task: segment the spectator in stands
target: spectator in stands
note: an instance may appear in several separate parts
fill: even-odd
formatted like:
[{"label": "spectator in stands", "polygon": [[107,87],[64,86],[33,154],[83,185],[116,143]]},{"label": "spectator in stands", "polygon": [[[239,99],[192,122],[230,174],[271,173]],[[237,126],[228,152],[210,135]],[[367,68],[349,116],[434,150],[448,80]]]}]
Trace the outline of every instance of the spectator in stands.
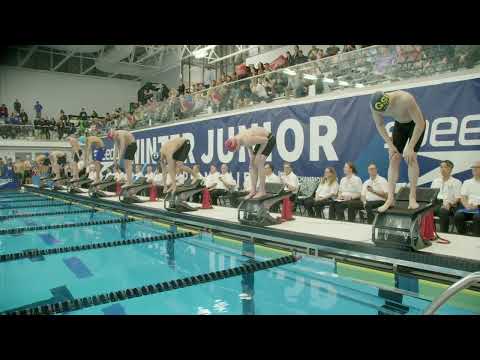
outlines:
[{"label": "spectator in stands", "polygon": [[55,122],[58,138],[58,140],[61,140],[63,137],[65,129],[65,120],[63,110],[61,110],[59,115]]},{"label": "spectator in stands", "polygon": [[480,161],[475,161],[472,167],[472,178],[464,181],[461,190],[461,202],[464,208],[459,210],[455,214],[455,224],[459,234],[466,234],[466,221],[473,220],[473,232],[475,236],[480,236]]},{"label": "spectator in stands", "polygon": [[21,124],[23,125],[27,125],[28,123],[28,116],[27,114],[23,109],[20,113]]},{"label": "spectator in stands", "polygon": [[295,64],[299,64],[303,63],[308,62],[308,58],[304,55],[302,50],[300,50],[299,49],[298,54],[295,58]]},{"label": "spectator in stands", "polygon": [[21,104],[17,98],[14,103],[14,111],[20,114],[21,110]]},{"label": "spectator in stands", "polygon": [[268,103],[272,101],[272,96],[268,94],[263,84],[263,82],[261,78],[256,78],[252,80],[251,85],[251,90],[252,94],[251,98],[254,102],[258,102],[265,101]]},{"label": "spectator in stands", "polygon": [[83,119],[83,121],[87,121],[88,120],[88,116],[86,110],[85,112],[85,108],[81,108],[81,111],[79,115],[79,119],[82,121]]},{"label": "spectator in stands", "polygon": [[340,48],[335,45],[330,45],[326,50],[326,57],[337,55],[340,50]]},{"label": "spectator in stands", "polygon": [[39,119],[43,118],[42,117],[41,115],[43,108],[43,106],[38,102],[40,101],[36,101],[35,106],[34,104],[34,109],[36,114],[36,118]]},{"label": "spectator in stands", "polygon": [[5,104],[1,104],[3,105],[0,108],[0,120],[1,122],[5,122],[5,121],[8,117],[8,110]]},{"label": "spectator in stands", "polygon": [[298,58],[300,50],[299,45],[295,45],[294,48],[293,58],[296,60]]},{"label": "spectator in stands", "polygon": [[295,60],[294,58],[289,51],[286,52],[287,60],[287,66],[290,66],[295,65]]},{"label": "spectator in stands", "polygon": [[376,164],[372,163],[368,166],[369,179],[363,184],[361,196],[361,200],[363,205],[362,208],[365,208],[367,215],[367,222],[372,225],[374,218],[373,210],[383,205],[387,197],[388,191],[388,183],[386,179],[378,174],[378,170]]},{"label": "spectator in stands", "polygon": [[329,219],[334,219],[334,209],[333,198],[337,195],[339,187],[337,179],[336,170],[332,167],[327,167],[324,172],[324,176],[321,180],[315,192],[314,197],[307,198],[304,203],[306,209],[309,216],[321,217],[323,209],[327,206],[329,206]]},{"label": "spectator in stands", "polygon": [[91,115],[92,119],[94,119],[98,118],[98,115],[96,111],[94,110],[93,110]]},{"label": "spectator in stands", "polygon": [[182,81],[178,87],[178,95],[180,96],[185,94],[185,86]]},{"label": "spectator in stands", "polygon": [[344,45],[343,48],[342,52],[349,52],[355,50],[356,50],[356,46],[354,45]]},{"label": "spectator in stands", "polygon": [[440,217],[440,232],[448,232],[450,221],[450,217],[454,216],[461,199],[461,191],[462,185],[461,181],[451,176],[454,165],[451,161],[445,160],[440,163],[440,170],[441,176],[433,180],[430,188],[440,189],[435,205],[435,215]]},{"label": "spectator in stands", "polygon": [[362,207],[360,199],[362,190],[362,180],[356,175],[357,171],[355,165],[351,162],[347,162],[344,167],[344,171],[345,177],[341,178],[338,196],[334,205],[334,210],[337,220],[345,221],[344,210],[348,208],[348,221],[353,222],[358,208]]},{"label": "spectator in stands", "polygon": [[298,98],[299,97],[303,97],[307,95],[307,91],[303,77],[303,72],[299,70],[298,69],[295,75],[288,78],[287,95],[290,96],[293,91],[293,93],[294,97]]},{"label": "spectator in stands", "polygon": [[316,60],[318,55],[318,48],[314,45],[309,51],[307,55],[308,59],[311,61]]},{"label": "spectator in stands", "polygon": [[317,55],[317,59],[321,59],[325,57],[325,54],[323,49],[319,49]]}]

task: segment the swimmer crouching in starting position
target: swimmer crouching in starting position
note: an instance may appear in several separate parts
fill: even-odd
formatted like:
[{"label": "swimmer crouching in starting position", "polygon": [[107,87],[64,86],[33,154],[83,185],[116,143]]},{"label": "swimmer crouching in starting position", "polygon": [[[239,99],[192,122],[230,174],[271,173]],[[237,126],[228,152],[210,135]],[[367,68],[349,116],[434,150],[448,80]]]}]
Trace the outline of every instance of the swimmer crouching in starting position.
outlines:
[{"label": "swimmer crouching in starting position", "polygon": [[[266,195],[265,184],[266,175],[265,174],[265,162],[267,158],[271,153],[276,144],[276,140],[271,132],[263,128],[258,127],[256,128],[252,128],[241,131],[236,135],[226,140],[225,146],[229,151],[234,152],[238,150],[241,146],[245,146],[248,151],[250,159],[249,169],[251,185],[250,193],[244,199],[259,198]],[[258,192],[256,191],[257,187],[257,180],[258,182]]]},{"label": "swimmer crouching in starting position", "polygon": [[163,183],[166,189],[167,179],[167,172],[171,180],[171,186],[164,192],[167,193],[176,191],[176,172],[177,168],[190,174],[193,173],[191,169],[183,164],[189,154],[191,146],[189,140],[181,137],[179,138],[175,138],[168,141],[163,144],[160,151],[160,163],[162,172]]},{"label": "swimmer crouching in starting position", "polygon": [[[388,183],[388,196],[384,205],[378,208],[378,212],[384,212],[389,208],[394,206],[395,187],[399,177],[399,170],[402,154],[408,165],[408,176],[410,184],[409,209],[417,209],[419,206],[416,200],[416,191],[419,174],[419,167],[417,157],[417,153],[423,140],[426,123],[421,111],[414,97],[410,93],[399,90],[386,93],[379,91],[372,95],[371,100],[371,111],[377,130],[388,146],[389,156]],[[384,119],[385,116],[392,117],[395,121],[391,139],[385,128]]]}]

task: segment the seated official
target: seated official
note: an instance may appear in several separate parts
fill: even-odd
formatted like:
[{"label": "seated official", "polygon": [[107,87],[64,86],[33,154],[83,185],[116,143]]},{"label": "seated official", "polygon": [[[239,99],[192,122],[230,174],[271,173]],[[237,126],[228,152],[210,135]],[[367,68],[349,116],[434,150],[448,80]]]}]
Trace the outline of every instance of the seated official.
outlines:
[{"label": "seated official", "polygon": [[281,183],[281,180],[279,176],[275,175],[274,170],[274,169],[271,163],[267,163],[266,165],[265,163],[265,172],[266,178],[265,182],[268,183]]},{"label": "seated official", "polygon": [[365,181],[362,188],[361,198],[362,208],[366,209],[367,217],[367,221],[369,224],[373,224],[374,216],[373,210],[383,205],[388,195],[388,183],[386,179],[378,174],[377,166],[372,162],[368,167],[369,179]]},{"label": "seated official", "polygon": [[329,219],[334,219],[334,213],[333,198],[338,194],[339,186],[335,169],[332,167],[327,167],[324,171],[324,176],[321,180],[315,192],[314,197],[312,197],[305,199],[304,205],[306,209],[309,216],[321,217],[322,212],[325,206],[329,206]]},{"label": "seated official", "polygon": [[[206,181],[205,180],[204,176],[201,174],[200,170],[200,166],[196,163],[192,168],[192,173],[190,176],[192,186],[193,185],[202,184]],[[195,202],[200,203],[202,200],[202,193],[197,193],[192,196],[192,201]]]},{"label": "seated official", "polygon": [[93,181],[96,182],[96,169],[95,164],[90,164],[88,167],[88,178]]},{"label": "seated official", "polygon": [[115,169],[114,174],[114,178],[116,182],[122,182],[126,181],[126,177],[125,172],[124,174],[118,166]]},{"label": "seated official", "polygon": [[142,171],[142,166],[141,164],[137,164],[135,167],[135,172],[133,176],[134,179],[138,179],[139,178],[144,177],[144,175]]},{"label": "seated official", "polygon": [[148,165],[146,170],[147,172],[145,176],[146,178],[146,182],[148,183],[152,183],[154,182],[155,174],[153,171],[153,167],[150,165]]},{"label": "seated official", "polygon": [[293,198],[298,193],[299,187],[299,183],[298,178],[294,172],[292,171],[292,167],[290,163],[286,162],[285,162],[283,167],[284,173],[280,176],[280,180],[284,185],[284,190],[286,191],[290,191],[294,194]]},{"label": "seated official", "polygon": [[464,208],[465,209],[459,209],[455,214],[455,223],[458,233],[462,234],[466,234],[466,221],[473,220],[473,234],[480,237],[480,165],[480,161],[476,161],[472,167],[472,172],[473,176],[472,179],[465,180],[461,189],[461,202]]},{"label": "seated official", "polygon": [[208,188],[212,188],[211,193],[212,203],[218,206],[218,197],[223,196],[236,187],[236,183],[232,175],[228,171],[228,167],[226,164],[222,164],[221,169],[221,173],[218,173],[214,165],[211,166],[211,170],[206,180],[206,184]]},{"label": "seated official", "polygon": [[363,206],[360,199],[362,190],[362,180],[358,177],[356,168],[352,162],[347,162],[344,167],[344,171],[345,177],[342,178],[340,182],[338,195],[335,201],[331,215],[335,214],[336,219],[344,222],[345,218],[344,212],[347,208],[348,216],[348,221],[353,222],[355,219],[356,212]]},{"label": "seated official", "polygon": [[440,189],[435,205],[434,212],[436,216],[439,216],[440,220],[440,232],[448,232],[451,216],[452,218],[460,205],[462,184],[461,181],[451,176],[454,165],[451,161],[445,160],[440,163],[440,168],[441,176],[433,180],[430,188]]}]

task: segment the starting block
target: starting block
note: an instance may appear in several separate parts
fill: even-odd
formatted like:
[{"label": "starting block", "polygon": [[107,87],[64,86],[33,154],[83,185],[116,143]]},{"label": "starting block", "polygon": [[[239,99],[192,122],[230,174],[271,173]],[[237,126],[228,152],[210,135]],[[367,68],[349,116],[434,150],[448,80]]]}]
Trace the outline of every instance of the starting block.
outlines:
[{"label": "starting block", "polygon": [[440,189],[417,188],[416,193],[419,208],[413,210],[408,208],[410,188],[404,187],[397,194],[395,200],[395,206],[382,213],[377,212],[372,227],[372,240],[378,246],[393,248],[410,251],[420,250],[431,245],[429,241],[421,237],[420,230],[420,221],[425,214],[433,209],[435,201]]}]

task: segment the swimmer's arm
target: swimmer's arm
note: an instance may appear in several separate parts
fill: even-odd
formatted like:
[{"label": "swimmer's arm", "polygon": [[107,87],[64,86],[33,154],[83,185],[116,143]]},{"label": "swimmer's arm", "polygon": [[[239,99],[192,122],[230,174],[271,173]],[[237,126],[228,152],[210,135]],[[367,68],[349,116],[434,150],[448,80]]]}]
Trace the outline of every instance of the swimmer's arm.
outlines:
[{"label": "swimmer's arm", "polygon": [[372,116],[376,126],[377,130],[384,140],[386,144],[390,147],[393,146],[393,143],[385,128],[384,124],[384,120],[383,116],[372,110]]},{"label": "swimmer's arm", "polygon": [[425,129],[425,121],[422,114],[420,109],[413,98],[408,110],[410,116],[415,123],[415,125],[411,140],[409,142],[409,146],[412,150],[416,145],[420,137]]}]

